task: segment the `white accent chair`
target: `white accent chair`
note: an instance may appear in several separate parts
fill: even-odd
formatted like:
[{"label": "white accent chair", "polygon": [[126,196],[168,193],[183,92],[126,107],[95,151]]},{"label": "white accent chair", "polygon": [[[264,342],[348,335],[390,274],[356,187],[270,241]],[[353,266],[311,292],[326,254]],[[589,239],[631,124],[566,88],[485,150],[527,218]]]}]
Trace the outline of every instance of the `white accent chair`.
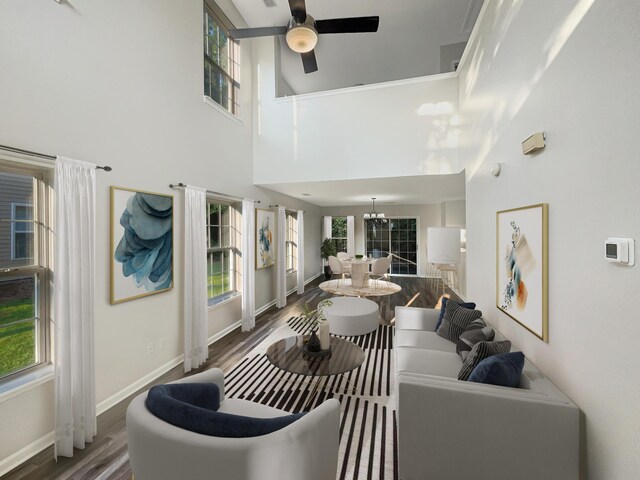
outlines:
[{"label": "white accent chair", "polygon": [[[266,435],[242,438],[214,437],[197,433],[174,426],[153,415],[146,407],[147,391],[133,399],[127,410],[126,419],[130,463],[136,480],[214,479],[237,480],[332,480],[336,479],[339,438],[339,402],[333,398],[328,400],[288,426]],[[218,412],[262,418],[270,418],[287,415],[284,411],[249,401],[237,399],[224,399],[224,376],[221,370],[214,368],[172,383],[215,383],[219,387],[221,403]]]},{"label": "white accent chair", "polygon": [[344,252],[337,252],[336,256],[341,262],[350,258],[350,256],[348,253]]},{"label": "white accent chair", "polygon": [[352,256],[345,252],[337,252],[336,256],[340,261],[342,266],[342,270],[346,270],[346,273],[351,273],[351,264],[346,261],[351,258],[351,257]]}]

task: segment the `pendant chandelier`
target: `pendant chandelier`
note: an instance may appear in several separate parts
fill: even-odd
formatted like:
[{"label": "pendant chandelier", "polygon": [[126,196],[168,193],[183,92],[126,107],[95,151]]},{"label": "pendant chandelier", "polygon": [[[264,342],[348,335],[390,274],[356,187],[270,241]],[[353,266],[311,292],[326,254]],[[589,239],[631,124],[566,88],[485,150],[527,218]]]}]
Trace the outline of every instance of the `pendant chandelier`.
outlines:
[{"label": "pendant chandelier", "polygon": [[375,211],[375,201],[376,197],[372,197],[372,210],[373,211],[364,213],[363,218],[364,220],[375,221],[375,223],[386,223],[387,221],[384,213],[380,212],[379,213]]}]

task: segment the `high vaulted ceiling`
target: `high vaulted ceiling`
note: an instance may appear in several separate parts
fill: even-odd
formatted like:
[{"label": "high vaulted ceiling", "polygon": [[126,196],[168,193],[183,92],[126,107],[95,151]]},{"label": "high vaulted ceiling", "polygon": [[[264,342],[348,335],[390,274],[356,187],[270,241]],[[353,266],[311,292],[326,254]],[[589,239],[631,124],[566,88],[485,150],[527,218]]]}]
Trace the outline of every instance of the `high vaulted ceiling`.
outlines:
[{"label": "high vaulted ceiling", "polygon": [[437,175],[422,175],[399,177],[390,177],[344,180],[272,184],[260,186],[322,207],[341,206],[356,206],[371,205],[371,197],[376,197],[376,204],[381,206],[394,204],[399,205],[419,205],[432,204],[465,198],[465,172],[455,174]]},{"label": "high vaulted ceiling", "polygon": [[[408,78],[440,73],[440,46],[467,41],[480,9],[483,0],[306,0],[307,13],[318,19],[379,15],[380,19],[379,30],[375,33],[341,34],[329,34],[321,35],[315,50],[319,71],[304,75],[300,55],[289,50],[281,35],[281,75],[296,94],[307,93]],[[232,0],[238,10],[250,27],[286,25],[290,17],[288,0],[275,0],[276,7],[267,7],[263,0]]]}]

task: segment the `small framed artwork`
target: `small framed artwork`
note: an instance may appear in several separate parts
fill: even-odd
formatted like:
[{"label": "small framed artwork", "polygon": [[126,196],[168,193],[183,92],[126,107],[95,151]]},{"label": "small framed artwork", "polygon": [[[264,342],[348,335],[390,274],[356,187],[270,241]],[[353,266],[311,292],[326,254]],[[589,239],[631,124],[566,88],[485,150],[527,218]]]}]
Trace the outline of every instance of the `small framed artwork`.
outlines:
[{"label": "small framed artwork", "polygon": [[275,218],[275,212],[262,209],[256,209],[256,237],[255,241],[256,247],[256,269],[261,269],[270,267],[275,264],[275,246],[274,242]]},{"label": "small framed artwork", "polygon": [[173,288],[173,196],[112,186],[110,191],[111,199],[111,223],[110,260],[111,282],[110,303],[115,304],[163,292]]},{"label": "small framed artwork", "polygon": [[497,246],[496,257],[496,307],[544,341],[548,340],[548,230],[548,204],[539,204],[497,212],[496,225],[496,242]]}]

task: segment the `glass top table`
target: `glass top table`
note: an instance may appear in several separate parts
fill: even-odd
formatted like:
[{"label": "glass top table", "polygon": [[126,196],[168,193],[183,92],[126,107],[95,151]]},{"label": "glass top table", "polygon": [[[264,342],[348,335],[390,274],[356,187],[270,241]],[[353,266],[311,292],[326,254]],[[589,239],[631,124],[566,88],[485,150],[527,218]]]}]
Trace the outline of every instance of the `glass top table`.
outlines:
[{"label": "glass top table", "polygon": [[331,355],[323,357],[313,357],[303,354],[302,348],[308,336],[295,336],[282,339],[269,346],[266,353],[268,360],[277,367],[291,373],[309,376],[325,376],[343,374],[361,366],[365,357],[363,350],[354,343],[344,339],[332,336],[330,339]]}]

